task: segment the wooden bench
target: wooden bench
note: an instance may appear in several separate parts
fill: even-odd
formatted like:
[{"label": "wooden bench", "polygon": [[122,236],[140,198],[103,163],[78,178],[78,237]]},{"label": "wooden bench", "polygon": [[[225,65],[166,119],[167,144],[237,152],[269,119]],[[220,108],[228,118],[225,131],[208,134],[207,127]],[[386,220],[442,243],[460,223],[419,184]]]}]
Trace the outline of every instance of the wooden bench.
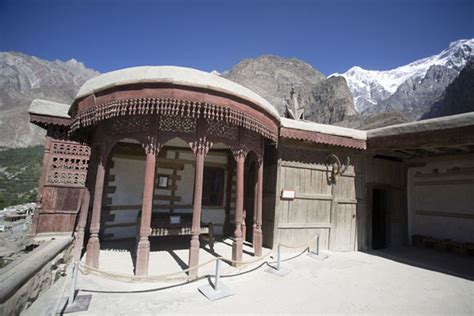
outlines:
[{"label": "wooden bench", "polygon": [[[192,214],[182,213],[159,213],[153,212],[150,227],[151,229],[150,236],[192,236]],[[199,238],[206,242],[212,251],[214,251],[214,231],[212,223],[210,222],[206,224],[201,222],[200,229]],[[140,223],[141,215],[140,211],[137,218],[137,222]]]}]

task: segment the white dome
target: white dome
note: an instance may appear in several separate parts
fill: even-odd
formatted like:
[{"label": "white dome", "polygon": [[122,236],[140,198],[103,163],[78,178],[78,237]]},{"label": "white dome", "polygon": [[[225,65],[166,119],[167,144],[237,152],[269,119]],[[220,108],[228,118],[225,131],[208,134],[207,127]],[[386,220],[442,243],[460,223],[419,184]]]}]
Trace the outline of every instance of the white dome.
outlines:
[{"label": "white dome", "polygon": [[280,121],[279,112],[268,101],[249,89],[217,75],[190,68],[171,66],[144,66],[128,68],[102,74],[86,81],[80,89],[75,98],[76,100],[92,93],[104,90],[112,87],[137,83],[169,83],[208,89],[226,93],[242,98],[255,104]]}]

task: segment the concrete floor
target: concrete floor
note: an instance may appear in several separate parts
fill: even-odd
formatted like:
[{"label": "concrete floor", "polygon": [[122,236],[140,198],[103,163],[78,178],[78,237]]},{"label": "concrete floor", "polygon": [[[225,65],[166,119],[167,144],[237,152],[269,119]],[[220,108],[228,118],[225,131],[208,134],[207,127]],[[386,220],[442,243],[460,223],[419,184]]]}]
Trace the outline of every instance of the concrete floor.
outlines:
[{"label": "concrete floor", "polygon": [[[155,237],[151,238],[151,246],[149,268],[148,275],[160,275],[178,272],[188,268],[189,247],[190,241],[189,236],[167,238],[169,237]],[[99,269],[105,271],[130,275],[134,275],[135,249],[135,240],[112,242],[102,243],[100,254]],[[228,238],[227,239],[215,242],[214,251],[211,250],[208,244],[201,242],[201,246],[199,258],[200,264],[220,256],[226,258],[232,258],[232,240]],[[243,255],[243,261],[251,261],[257,258],[253,256],[253,249],[250,243],[244,242]],[[205,275],[214,272],[215,264],[214,263],[203,266],[199,270],[199,275]],[[223,270],[238,271],[223,261],[222,266]],[[268,253],[269,249],[263,248],[263,255]],[[187,277],[186,273],[182,272],[178,277]]]},{"label": "concrete floor", "polygon": [[[198,292],[197,288],[207,283],[206,279],[186,284],[160,283],[127,283],[103,279],[92,275],[81,275],[79,279],[80,294],[92,294],[92,301],[88,312],[75,315],[134,315],[167,313],[178,314],[186,313],[203,314],[251,313],[255,314],[296,313],[307,313],[418,314],[455,314],[474,315],[474,282],[468,279],[408,264],[379,255],[359,252],[349,253],[328,253],[330,258],[321,261],[302,255],[284,263],[285,267],[292,271],[287,276],[281,277],[264,272],[266,267],[255,264],[247,269],[255,270],[238,276],[221,279],[225,284],[234,291],[235,295],[218,301],[210,302]],[[26,315],[40,315],[34,303],[32,309],[27,311]],[[469,265],[473,258],[464,258]],[[446,257],[442,253],[436,256]],[[283,256],[290,257],[291,253]]]}]

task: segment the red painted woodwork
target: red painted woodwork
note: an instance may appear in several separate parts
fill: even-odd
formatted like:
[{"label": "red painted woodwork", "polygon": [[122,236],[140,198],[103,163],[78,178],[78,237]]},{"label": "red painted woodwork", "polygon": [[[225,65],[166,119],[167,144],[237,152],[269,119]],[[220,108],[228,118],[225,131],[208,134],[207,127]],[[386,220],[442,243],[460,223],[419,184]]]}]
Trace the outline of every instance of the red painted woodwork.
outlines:
[{"label": "red painted woodwork", "polygon": [[189,268],[191,269],[189,272],[189,276],[193,278],[197,276],[198,271],[197,267],[199,263],[199,252],[200,244],[199,239],[201,216],[202,200],[203,180],[204,164],[205,156],[209,147],[204,146],[200,149],[195,151],[196,155],[195,174],[194,196],[193,203],[192,235],[190,244],[189,259]]},{"label": "red painted woodwork", "polygon": [[263,239],[262,232],[262,210],[263,188],[263,158],[259,158],[257,165],[257,175],[255,201],[254,231],[253,236],[253,243],[255,256],[262,256],[262,243]]},{"label": "red painted woodwork", "polygon": [[67,135],[65,127],[49,126],[45,142],[42,173],[39,180],[37,199],[38,206],[34,213],[31,231],[33,235],[41,233],[60,232],[73,232],[77,214],[79,211],[79,202],[84,186],[88,168],[90,154],[90,150],[89,146],[67,140]]},{"label": "red painted woodwork", "polygon": [[80,261],[84,240],[85,230],[87,218],[90,202],[90,194],[89,190],[85,189],[81,198],[81,206],[80,210],[78,223],[76,228],[74,244],[74,256],[73,258],[75,262]]},{"label": "red painted woodwork", "polygon": [[72,106],[73,119],[71,125],[71,131],[75,132],[85,127],[95,125],[102,121],[117,117],[151,115],[166,115],[181,119],[188,118],[201,118],[225,122],[226,125],[243,127],[248,130],[256,132],[267,138],[277,141],[279,124],[278,120],[260,107],[250,102],[231,95],[207,89],[194,88],[170,84],[148,84],[142,83],[108,89],[97,94],[93,99],[86,97],[75,102]]},{"label": "red painted woodwork", "polygon": [[147,152],[146,160],[145,175],[143,197],[141,219],[139,231],[139,238],[137,246],[136,265],[135,274],[142,276],[148,274],[150,243],[149,239],[151,222],[153,199],[156,162],[156,156],[157,152],[151,150]]},{"label": "red painted woodwork", "polygon": [[97,167],[97,171],[95,183],[94,195],[92,212],[91,216],[90,231],[90,237],[88,241],[87,249],[86,264],[95,268],[99,268],[99,263],[100,243],[99,239],[100,223],[102,204],[103,191],[107,158],[107,154],[108,154],[106,146],[102,145],[97,147],[100,147],[100,160]]},{"label": "red painted woodwork", "polygon": [[234,233],[234,239],[232,251],[232,259],[236,261],[242,261],[243,245],[242,231],[243,209],[243,202],[244,180],[244,165],[246,153],[241,151],[235,155],[237,163],[236,168],[236,197],[235,220],[236,225]]},{"label": "red painted woodwork", "polygon": [[357,149],[367,149],[367,142],[364,140],[347,137],[325,134],[317,132],[305,131],[294,129],[284,128],[280,128],[280,137],[282,138],[299,140],[312,142],[320,144],[334,145],[336,146],[347,147]]}]

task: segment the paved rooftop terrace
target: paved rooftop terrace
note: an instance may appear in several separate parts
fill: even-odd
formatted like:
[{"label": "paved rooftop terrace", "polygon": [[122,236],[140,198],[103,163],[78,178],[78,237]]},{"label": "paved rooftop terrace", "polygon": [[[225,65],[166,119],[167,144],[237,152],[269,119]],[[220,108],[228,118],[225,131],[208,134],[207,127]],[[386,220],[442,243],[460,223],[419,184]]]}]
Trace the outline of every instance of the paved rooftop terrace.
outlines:
[{"label": "paved rooftop terrace", "polygon": [[[314,260],[304,254],[284,264],[292,271],[287,276],[281,277],[264,272],[265,266],[253,266],[253,271],[234,277],[221,279],[225,284],[234,291],[235,295],[218,301],[210,302],[198,292],[197,288],[207,283],[206,279],[187,284],[165,283],[127,283],[103,279],[92,275],[80,275],[79,286],[82,290],[80,294],[93,294],[89,312],[74,315],[126,315],[159,314],[163,313],[180,314],[184,313],[201,314],[255,313],[260,314],[291,313],[309,313],[418,314],[459,314],[472,315],[474,311],[474,282],[467,277],[459,277],[447,272],[451,268],[457,269],[461,266],[466,267],[474,262],[471,257],[454,258],[458,263],[450,267],[446,265],[448,255],[436,253],[412,253],[412,249],[396,250],[377,254],[357,252],[347,253],[329,253],[329,258],[323,261]],[[62,286],[59,282],[48,294],[40,298],[25,315],[35,315],[45,310]],[[413,265],[420,260],[424,260],[428,256],[432,267],[439,261],[445,273]],[[411,264],[401,263],[402,259],[392,260],[403,257],[405,261],[410,260]],[[289,257],[293,254],[285,253],[284,257]]]}]

